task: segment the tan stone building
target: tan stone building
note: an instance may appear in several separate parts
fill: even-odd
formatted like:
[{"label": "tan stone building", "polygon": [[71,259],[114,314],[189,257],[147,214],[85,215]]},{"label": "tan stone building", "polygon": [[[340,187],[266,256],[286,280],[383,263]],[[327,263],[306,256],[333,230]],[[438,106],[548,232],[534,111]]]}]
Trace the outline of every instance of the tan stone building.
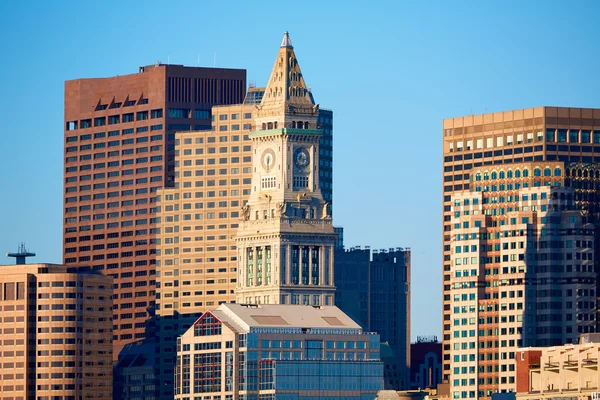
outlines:
[{"label": "tan stone building", "polygon": [[516,394],[516,399],[529,400],[556,399],[573,400],[596,400],[600,395],[600,375],[598,369],[598,356],[600,352],[600,345],[597,335],[584,335],[580,344],[569,344],[560,346],[541,348],[525,348],[517,350],[517,370],[519,377],[519,389]]},{"label": "tan stone building", "polygon": [[242,210],[241,223],[236,236],[238,267],[237,303],[334,305],[333,263],[336,234],[333,229],[329,205],[322,196],[319,182],[320,152],[320,140],[323,133],[318,127],[319,108],[307,88],[290,40],[286,31],[261,103],[256,110],[256,130],[249,135],[252,140],[252,187],[248,202]]},{"label": "tan stone building", "polygon": [[48,264],[0,265],[0,376],[0,400],[21,400],[30,399],[47,400],[112,399],[112,279],[97,273],[78,271],[71,267]]}]

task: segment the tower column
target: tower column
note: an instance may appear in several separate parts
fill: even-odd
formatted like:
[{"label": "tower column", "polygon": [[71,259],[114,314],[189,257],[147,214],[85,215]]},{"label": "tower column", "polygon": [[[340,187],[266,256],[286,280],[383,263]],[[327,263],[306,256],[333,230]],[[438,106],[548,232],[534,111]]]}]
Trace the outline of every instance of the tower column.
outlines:
[{"label": "tower column", "polygon": [[321,246],[322,247],[318,247],[319,251],[318,257],[319,259],[319,285],[324,285],[325,281],[325,268],[324,259],[325,259],[324,255],[324,251],[325,247]]},{"label": "tower column", "polygon": [[253,249],[254,254],[253,273],[254,280],[253,281],[253,286],[256,287],[259,285],[257,283],[258,279],[258,273],[257,275],[258,267],[258,247],[254,246]]},{"label": "tower column", "polygon": [[291,284],[291,258],[292,246],[288,244],[286,244],[286,255],[286,261],[285,259],[286,265],[286,284]]},{"label": "tower column", "polygon": [[312,263],[312,256],[313,246],[309,246],[308,255],[309,260],[308,265],[309,278],[308,283],[310,285],[312,285],[313,280]]},{"label": "tower column", "polygon": [[327,246],[327,250],[329,254],[329,280],[328,285],[333,286],[334,284],[334,273],[333,269],[334,261],[334,256],[333,247],[331,246]]},{"label": "tower column", "polygon": [[270,263],[271,269],[270,280],[270,284],[279,286],[280,282],[279,275],[280,274],[279,269],[279,264],[272,261],[276,259],[280,259],[280,246],[271,246],[271,254]]},{"label": "tower column", "polygon": [[299,285],[302,285],[303,279],[302,281],[303,276],[302,272],[303,262],[303,254],[302,256],[304,246],[298,246],[299,248]]},{"label": "tower column", "polygon": [[[264,249],[261,245],[256,247],[257,257],[256,267],[257,275],[256,286],[263,286],[264,285],[265,273],[265,256]],[[260,254],[260,270],[261,278],[260,285],[259,284],[258,282],[259,264],[258,254]]]}]

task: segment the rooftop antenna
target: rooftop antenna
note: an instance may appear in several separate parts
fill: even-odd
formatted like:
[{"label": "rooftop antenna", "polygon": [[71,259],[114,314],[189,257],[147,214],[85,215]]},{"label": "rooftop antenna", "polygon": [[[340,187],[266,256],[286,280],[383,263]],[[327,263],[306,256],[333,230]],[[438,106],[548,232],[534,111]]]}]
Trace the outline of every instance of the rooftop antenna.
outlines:
[{"label": "rooftop antenna", "polygon": [[473,116],[472,109],[471,107],[470,110],[470,116]]},{"label": "rooftop antenna", "polygon": [[216,52],[214,52],[214,60],[213,67],[216,67]]},{"label": "rooftop antenna", "polygon": [[32,257],[36,256],[36,254],[28,251],[25,247],[25,243],[21,242],[18,247],[18,251],[15,253],[7,253],[6,256],[8,257],[12,257],[16,258],[16,265],[22,265],[26,264],[26,258],[28,257]]}]

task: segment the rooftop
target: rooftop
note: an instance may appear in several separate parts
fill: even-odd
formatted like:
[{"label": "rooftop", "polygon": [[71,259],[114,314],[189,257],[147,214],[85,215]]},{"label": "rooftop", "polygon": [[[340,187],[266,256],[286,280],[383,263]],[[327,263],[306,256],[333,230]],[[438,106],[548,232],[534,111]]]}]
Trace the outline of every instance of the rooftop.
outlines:
[{"label": "rooftop", "polygon": [[271,328],[315,328],[362,329],[358,324],[338,308],[334,306],[277,305],[256,305],[234,304],[222,304],[219,308],[212,313],[218,318],[247,330],[258,327]]}]

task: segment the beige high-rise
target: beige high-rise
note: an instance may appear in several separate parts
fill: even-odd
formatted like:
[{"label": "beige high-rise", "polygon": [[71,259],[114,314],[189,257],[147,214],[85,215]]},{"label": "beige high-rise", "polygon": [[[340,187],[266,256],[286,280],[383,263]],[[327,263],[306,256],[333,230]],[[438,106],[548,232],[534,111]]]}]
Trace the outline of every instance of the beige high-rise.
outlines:
[{"label": "beige high-rise", "polygon": [[1,329],[0,344],[0,400],[23,400],[28,399],[49,400],[112,399],[112,279],[98,273],[76,272],[73,268],[60,265],[44,264],[0,265],[0,325]]},{"label": "beige high-rise", "polygon": [[176,140],[176,189],[163,189],[158,192],[158,204],[160,208],[160,240],[157,265],[157,313],[162,316],[202,312],[235,299],[234,290],[237,284],[236,249],[232,239],[235,235],[240,221],[240,211],[250,193],[251,145],[248,136],[254,122],[254,105],[217,106],[212,109],[215,129],[210,131],[180,132]]}]

